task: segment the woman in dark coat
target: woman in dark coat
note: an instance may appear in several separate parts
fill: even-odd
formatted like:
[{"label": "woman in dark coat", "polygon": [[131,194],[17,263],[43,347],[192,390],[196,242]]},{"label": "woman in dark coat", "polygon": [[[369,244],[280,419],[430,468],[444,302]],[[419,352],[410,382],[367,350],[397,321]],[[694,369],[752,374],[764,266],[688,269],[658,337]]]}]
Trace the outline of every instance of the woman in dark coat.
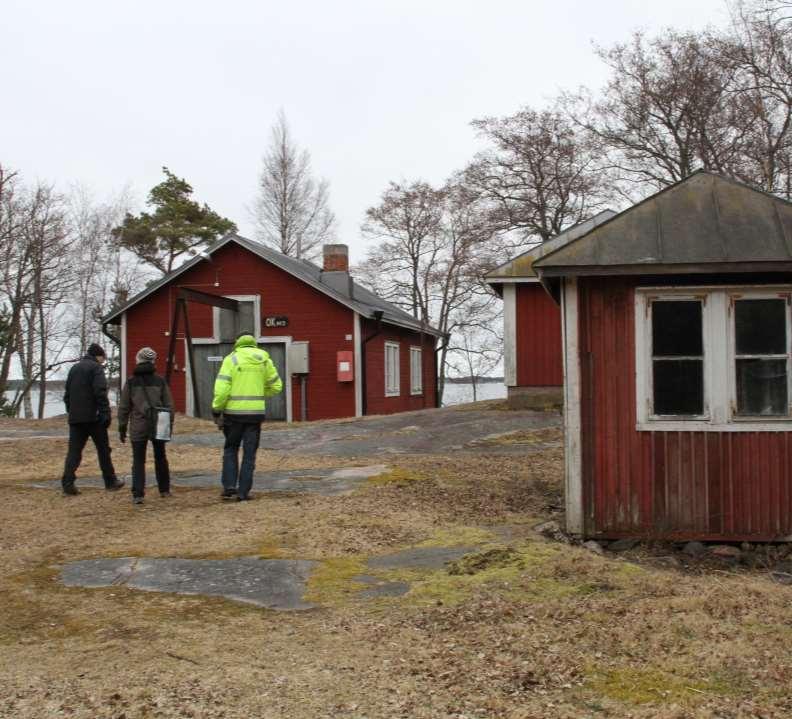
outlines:
[{"label": "woman in dark coat", "polygon": [[[122,391],[118,410],[120,442],[125,443],[128,432],[132,447],[133,456],[132,475],[132,495],[134,504],[142,504],[146,485],[145,468],[146,450],[149,439],[149,428],[147,410],[151,407],[168,407],[173,413],[173,399],[169,388],[164,379],[155,373],[156,352],[147,346],[137,351],[136,360],[137,364],[132,377],[127,380]],[[165,441],[151,439],[154,453],[156,478],[161,498],[170,496],[170,478],[165,446]]]}]

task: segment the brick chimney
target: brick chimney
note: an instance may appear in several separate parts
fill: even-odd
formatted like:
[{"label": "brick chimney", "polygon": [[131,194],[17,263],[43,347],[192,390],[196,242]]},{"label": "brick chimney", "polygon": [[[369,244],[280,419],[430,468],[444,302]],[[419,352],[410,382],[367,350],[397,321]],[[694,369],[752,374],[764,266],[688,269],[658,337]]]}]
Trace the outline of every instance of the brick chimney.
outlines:
[{"label": "brick chimney", "polygon": [[348,246],[344,244],[329,244],[323,246],[323,271],[330,272],[336,271],[345,272],[349,272],[349,253]]}]

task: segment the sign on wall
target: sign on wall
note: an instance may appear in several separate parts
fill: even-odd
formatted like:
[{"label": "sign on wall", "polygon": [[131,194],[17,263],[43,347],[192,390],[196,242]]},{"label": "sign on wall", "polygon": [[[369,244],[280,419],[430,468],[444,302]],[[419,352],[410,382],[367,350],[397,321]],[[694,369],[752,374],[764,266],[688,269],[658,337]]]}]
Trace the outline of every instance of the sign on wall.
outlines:
[{"label": "sign on wall", "polygon": [[270,316],[268,317],[264,317],[264,327],[269,328],[280,328],[287,327],[289,323],[288,316]]}]

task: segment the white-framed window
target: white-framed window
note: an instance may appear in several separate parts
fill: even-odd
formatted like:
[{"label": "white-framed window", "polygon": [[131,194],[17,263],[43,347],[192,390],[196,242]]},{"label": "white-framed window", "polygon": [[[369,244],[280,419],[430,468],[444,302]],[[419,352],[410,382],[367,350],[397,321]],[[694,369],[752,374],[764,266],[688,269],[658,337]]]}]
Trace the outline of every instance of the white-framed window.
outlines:
[{"label": "white-framed window", "polygon": [[410,390],[412,395],[420,395],[423,391],[423,386],[422,382],[423,378],[422,349],[416,346],[410,346]]},{"label": "white-framed window", "polygon": [[746,287],[734,286],[693,288],[639,288],[636,292],[635,320],[637,417],[639,430],[742,431],[765,430],[792,431],[792,407],[790,403],[790,378],[792,374],[792,287]]},{"label": "white-framed window", "polygon": [[236,313],[216,307],[212,307],[212,323],[213,329],[211,337],[193,337],[194,344],[214,344],[233,341],[240,331],[251,331],[257,338],[261,336],[261,296],[257,295],[223,295],[228,298],[238,300],[240,312]]},{"label": "white-framed window", "polygon": [[400,396],[400,378],[399,355],[399,344],[394,342],[385,342],[384,348],[385,352],[385,366],[384,370],[385,378],[385,397]]}]

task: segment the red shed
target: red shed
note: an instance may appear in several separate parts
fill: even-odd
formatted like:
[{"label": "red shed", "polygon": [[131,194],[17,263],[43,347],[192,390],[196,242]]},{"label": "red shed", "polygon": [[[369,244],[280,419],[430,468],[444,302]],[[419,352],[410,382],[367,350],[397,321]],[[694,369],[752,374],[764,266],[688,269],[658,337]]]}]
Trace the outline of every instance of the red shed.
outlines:
[{"label": "red shed", "polygon": [[541,280],[561,301],[565,358],[565,408],[567,528],[574,534],[605,538],[629,537],[709,540],[792,541],[792,203],[716,175],[700,171],[623,212],[534,263]]},{"label": "red shed", "polygon": [[509,404],[514,408],[542,408],[547,405],[560,403],[562,399],[563,370],[560,308],[543,288],[533,267],[534,262],[545,255],[565,245],[616,214],[610,210],[604,210],[593,218],[572,227],[555,237],[531,249],[492,271],[484,279],[504,300],[504,376]]},{"label": "red shed", "polygon": [[[398,412],[436,406],[437,372],[435,346],[440,333],[354,282],[349,273],[346,245],[325,245],[323,267],[289,257],[235,234],[229,234],[205,252],[150,286],[104,320],[106,324],[119,326],[123,377],[129,375],[137,348],[148,345],[157,351],[163,364],[168,354],[172,316],[179,296],[218,296],[236,300],[235,310],[191,302],[187,304],[200,415],[209,417],[214,376],[239,331],[250,331],[269,353],[285,380],[283,395],[268,401],[268,418],[290,421],[304,417],[313,420]],[[185,334],[176,336],[174,373],[170,382],[178,411],[196,414],[192,376]]]}]

